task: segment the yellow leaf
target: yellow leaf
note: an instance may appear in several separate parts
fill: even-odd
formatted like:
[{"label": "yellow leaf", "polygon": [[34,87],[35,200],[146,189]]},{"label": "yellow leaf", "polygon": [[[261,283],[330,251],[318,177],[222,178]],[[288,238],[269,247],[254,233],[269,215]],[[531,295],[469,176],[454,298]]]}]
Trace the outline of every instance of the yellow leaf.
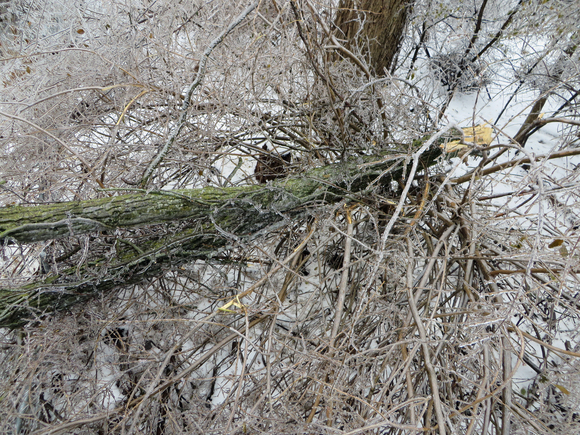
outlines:
[{"label": "yellow leaf", "polygon": [[239,298],[240,297],[236,295],[236,297],[218,309],[220,311],[226,312],[229,313],[238,314],[238,312],[236,311],[230,310],[229,307],[233,306],[238,308],[241,310],[245,310],[245,306],[240,302]]},{"label": "yellow leaf", "polygon": [[559,252],[562,257],[566,257],[568,256],[568,252],[566,246],[564,245],[562,245],[559,250]]},{"label": "yellow leaf", "polygon": [[560,385],[556,384],[554,384],[555,387],[559,389],[562,393],[566,395],[570,395],[570,392],[564,387]]}]

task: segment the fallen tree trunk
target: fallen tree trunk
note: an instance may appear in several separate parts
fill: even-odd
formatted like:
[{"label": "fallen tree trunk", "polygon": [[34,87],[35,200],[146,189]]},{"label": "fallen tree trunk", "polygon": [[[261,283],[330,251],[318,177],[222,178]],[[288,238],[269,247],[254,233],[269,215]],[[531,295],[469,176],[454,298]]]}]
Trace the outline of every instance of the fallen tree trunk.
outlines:
[{"label": "fallen tree trunk", "polygon": [[[43,205],[6,207],[0,209],[0,242],[6,244],[25,244],[68,237],[85,237],[85,245],[89,243],[87,236],[108,241],[109,252],[93,254],[99,250],[91,246],[92,256],[76,266],[58,267],[58,273],[32,276],[24,285],[0,285],[0,327],[18,327],[43,314],[72,306],[98,293],[118,287],[137,283],[197,259],[215,258],[224,250],[240,242],[275,230],[296,219],[310,215],[322,206],[342,201],[365,202],[365,189],[389,186],[392,181],[401,178],[408,165],[403,164],[404,156],[359,156],[348,161],[311,170],[299,178],[290,177],[267,185],[150,192],[145,191],[124,195],[82,201]],[[165,225],[162,235],[133,237],[122,232],[150,228],[155,224]],[[426,167],[434,164],[442,151],[435,145],[420,157]]]}]

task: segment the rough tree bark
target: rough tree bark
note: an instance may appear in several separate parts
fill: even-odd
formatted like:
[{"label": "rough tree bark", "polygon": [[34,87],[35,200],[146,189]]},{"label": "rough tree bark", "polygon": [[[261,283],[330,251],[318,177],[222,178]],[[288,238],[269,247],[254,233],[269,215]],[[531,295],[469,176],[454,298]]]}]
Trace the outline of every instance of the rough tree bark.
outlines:
[{"label": "rough tree bark", "polygon": [[[363,0],[359,1],[351,0],[342,0],[335,24],[338,28],[337,37],[346,41],[347,48],[351,48],[357,44],[369,58],[371,67],[375,75],[382,76],[392,65],[400,44],[406,24],[407,13],[413,2],[408,0]],[[359,26],[364,22],[363,29]],[[364,18],[360,19],[363,14]]]}]

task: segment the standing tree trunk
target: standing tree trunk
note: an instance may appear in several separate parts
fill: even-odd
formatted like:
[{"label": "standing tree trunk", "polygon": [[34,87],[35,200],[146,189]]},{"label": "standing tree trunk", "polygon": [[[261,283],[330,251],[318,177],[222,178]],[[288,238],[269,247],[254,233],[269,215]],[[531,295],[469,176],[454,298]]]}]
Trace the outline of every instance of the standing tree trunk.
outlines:
[{"label": "standing tree trunk", "polygon": [[[342,0],[336,20],[336,24],[339,30],[337,37],[345,40],[348,48],[358,45],[364,54],[368,56],[373,73],[380,76],[385,74],[385,71],[392,67],[402,39],[408,12],[411,2],[406,0],[363,0],[359,2],[354,0]],[[364,23],[364,28],[360,28],[360,22]]]}]

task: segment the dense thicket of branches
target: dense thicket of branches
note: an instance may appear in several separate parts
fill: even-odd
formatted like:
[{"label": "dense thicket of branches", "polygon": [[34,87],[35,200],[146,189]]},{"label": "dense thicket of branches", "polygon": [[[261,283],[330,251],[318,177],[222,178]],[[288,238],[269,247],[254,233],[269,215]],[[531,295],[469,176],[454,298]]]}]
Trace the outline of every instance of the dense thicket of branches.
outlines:
[{"label": "dense thicket of branches", "polygon": [[[453,1],[353,2],[296,0],[249,3],[188,1],[128,2],[0,1],[0,66],[2,73],[0,128],[1,321],[3,326],[0,345],[0,430],[4,433],[382,433],[544,434],[577,432],[580,426],[578,236],[580,222],[578,169],[579,13],[574,2],[483,1],[475,6]],[[376,48],[386,48],[375,28],[378,4],[400,11],[404,26],[389,27],[397,52],[377,60]],[[284,162],[284,177],[258,185],[253,168],[273,159]],[[114,204],[116,212],[108,216],[105,204]]]}]

